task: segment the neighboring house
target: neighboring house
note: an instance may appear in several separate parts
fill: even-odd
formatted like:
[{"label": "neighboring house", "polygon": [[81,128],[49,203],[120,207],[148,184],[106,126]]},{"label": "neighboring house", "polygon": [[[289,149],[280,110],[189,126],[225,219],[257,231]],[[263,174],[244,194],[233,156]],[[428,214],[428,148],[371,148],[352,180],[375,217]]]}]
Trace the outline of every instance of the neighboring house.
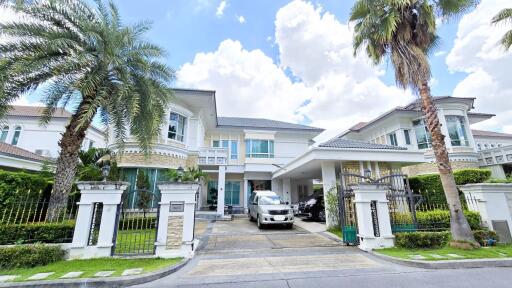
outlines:
[{"label": "neighboring house", "polygon": [[[446,96],[434,97],[434,102],[437,107],[442,133],[446,136],[445,140],[453,169],[472,168],[477,168],[484,165],[482,156],[483,150],[503,148],[512,144],[512,135],[508,134],[477,130],[471,130],[470,125],[492,118],[495,114],[479,113],[473,112],[475,98],[462,98]],[[360,122],[335,138],[357,140],[408,148],[408,150],[424,152],[426,163],[410,166],[403,169],[406,174],[414,175],[438,172],[437,169],[431,143],[431,137],[425,126],[420,106],[417,100],[405,106],[395,108],[368,122]],[[496,176],[505,176],[497,173],[492,173]],[[509,162],[512,162],[512,155],[510,155]],[[485,165],[493,164],[492,161]],[[508,156],[504,155],[504,160]]]},{"label": "neighboring house", "polygon": [[[122,170],[123,180],[130,182],[130,192],[136,185],[137,171],[142,169],[149,177],[151,190],[158,192],[156,183],[166,178],[165,170],[198,166],[208,174],[208,180],[202,185],[198,206],[207,211],[217,197],[216,214],[223,214],[225,205],[232,206],[235,212],[241,212],[245,210],[251,192],[255,190],[273,190],[280,194],[285,202],[296,203],[298,199],[313,192],[313,180],[324,179],[324,191],[336,184],[336,179],[341,167],[355,167],[358,174],[369,168],[376,173],[389,174],[390,169],[398,169],[406,165],[416,164],[423,161],[422,153],[415,152],[392,146],[366,143],[357,141],[340,141],[313,147],[313,139],[321,133],[323,129],[302,125],[266,119],[233,117],[218,117],[216,107],[215,91],[175,89],[175,100],[170,106],[159,136],[149,156],[144,154],[133,137],[128,137],[123,149],[123,153],[117,153],[117,164]],[[118,152],[115,143],[110,143],[113,151]]]},{"label": "neighboring house", "polygon": [[489,131],[475,130],[473,128],[472,132],[480,155],[479,159],[481,167],[485,167],[491,169],[493,176],[497,178],[503,178],[512,174],[512,134],[501,133]]},{"label": "neighboring house", "polygon": [[[41,126],[40,121],[43,107],[25,106],[13,106],[4,119],[0,123],[0,142],[9,144],[49,159],[57,159],[60,150],[58,143],[62,136],[72,114],[62,108],[58,108],[54,113],[51,121],[47,125]],[[92,126],[88,130],[82,148],[86,150],[91,147],[106,147],[105,135],[103,131]],[[0,165],[7,166],[6,163],[0,162]]]},{"label": "neighboring house", "polygon": [[0,142],[0,169],[6,170],[19,169],[35,171],[40,171],[44,164],[49,162],[49,159],[34,153],[26,150],[6,143]]}]

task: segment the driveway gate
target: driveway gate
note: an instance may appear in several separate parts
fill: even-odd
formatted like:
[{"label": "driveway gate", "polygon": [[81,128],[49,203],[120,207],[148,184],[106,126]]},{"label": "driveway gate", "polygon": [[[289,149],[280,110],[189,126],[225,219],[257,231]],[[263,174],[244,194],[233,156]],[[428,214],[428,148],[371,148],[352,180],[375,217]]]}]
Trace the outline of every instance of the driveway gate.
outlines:
[{"label": "driveway gate", "polygon": [[160,195],[151,191],[140,189],[123,195],[122,199],[117,212],[117,229],[114,235],[114,246],[111,253],[115,256],[130,256],[153,255],[155,251],[155,245],[158,226],[158,222]]}]

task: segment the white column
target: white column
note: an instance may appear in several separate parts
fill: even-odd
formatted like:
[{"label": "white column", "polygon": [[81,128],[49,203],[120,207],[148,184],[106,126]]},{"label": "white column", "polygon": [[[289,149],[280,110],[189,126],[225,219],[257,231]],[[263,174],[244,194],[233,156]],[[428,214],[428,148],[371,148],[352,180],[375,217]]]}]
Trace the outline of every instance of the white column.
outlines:
[{"label": "white column", "polygon": [[244,201],[243,206],[245,211],[247,211],[248,207],[248,201],[250,196],[249,193],[249,180],[244,178],[243,183],[244,181]]},{"label": "white column", "polygon": [[157,185],[161,192],[161,196],[160,209],[157,238],[155,244],[156,249],[155,256],[165,258],[181,257],[192,258],[196,245],[194,237],[194,225],[195,217],[194,213],[195,203],[195,196],[200,184],[193,182],[168,182]]},{"label": "white column", "polygon": [[[70,258],[75,259],[81,259],[111,256],[113,244],[113,237],[116,227],[116,215],[118,206],[121,202],[121,196],[124,190],[128,187],[129,183],[125,182],[112,182],[78,182],[77,185],[81,192],[81,199],[78,203],[79,207],[72,244],[71,243],[69,254]],[[103,207],[100,224],[97,244],[89,246],[88,243],[94,207],[95,203],[102,203]]]},{"label": "white column", "polygon": [[361,176],[365,176],[364,167],[363,161],[359,161],[360,174]]},{"label": "white column", "polygon": [[379,163],[377,160],[375,163],[375,168],[376,178],[381,178]]},{"label": "white column", "polygon": [[221,165],[219,166],[218,175],[218,185],[217,206],[217,215],[224,215],[225,197],[225,179],[226,167],[225,165]]},{"label": "white column", "polygon": [[289,178],[283,178],[282,181],[283,183],[282,188],[283,186],[282,195],[282,199],[286,202],[290,203],[291,199],[291,179]]},{"label": "white column", "polygon": [[[373,249],[377,248],[394,247],[394,237],[392,234],[387,198],[386,200],[386,187],[382,185],[361,183],[354,187],[356,211],[358,228],[359,248],[365,251],[370,251]],[[372,212],[372,207],[374,205],[376,211]]]},{"label": "white column", "polygon": [[325,161],[321,163],[322,175],[322,182],[324,194],[324,203],[326,219],[326,224],[328,228],[338,225],[333,220],[329,212],[327,201],[327,197],[328,193],[330,193],[333,188],[336,189],[336,185],[335,162],[327,162]]},{"label": "white column", "polygon": [[512,209],[508,204],[512,196],[512,184],[490,183],[479,183],[477,184],[468,184],[459,187],[463,192],[467,200],[469,210],[471,210],[479,212],[483,223],[491,230],[495,230],[496,227],[493,227],[493,221],[506,221],[509,229],[508,235],[503,231],[496,231],[500,237],[500,241],[507,239],[511,239],[512,225]]}]

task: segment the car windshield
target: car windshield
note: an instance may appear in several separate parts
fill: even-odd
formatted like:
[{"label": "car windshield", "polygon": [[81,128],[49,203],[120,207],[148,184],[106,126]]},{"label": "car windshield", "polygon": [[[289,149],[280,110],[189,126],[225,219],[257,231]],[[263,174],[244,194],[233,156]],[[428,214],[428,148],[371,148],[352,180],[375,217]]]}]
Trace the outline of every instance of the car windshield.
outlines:
[{"label": "car windshield", "polygon": [[280,197],[276,195],[277,196],[264,196],[260,197],[259,201],[259,205],[277,205],[284,204],[284,203],[280,198]]}]

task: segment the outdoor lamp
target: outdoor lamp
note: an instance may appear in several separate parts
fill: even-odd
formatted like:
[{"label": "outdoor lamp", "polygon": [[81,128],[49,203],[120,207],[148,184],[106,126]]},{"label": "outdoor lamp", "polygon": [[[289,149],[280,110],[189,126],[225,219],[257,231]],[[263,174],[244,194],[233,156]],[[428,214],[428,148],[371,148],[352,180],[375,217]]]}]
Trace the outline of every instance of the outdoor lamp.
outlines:
[{"label": "outdoor lamp", "polygon": [[106,182],[110,172],[110,165],[106,164],[108,165],[103,165],[101,169],[103,178],[103,181]]},{"label": "outdoor lamp", "polygon": [[183,174],[184,174],[184,170],[181,166],[177,169],[178,181],[179,182],[183,181],[182,180]]},{"label": "outdoor lamp", "polygon": [[96,162],[96,164],[101,166],[101,172],[103,177],[103,181],[105,181],[106,182],[110,172],[110,168],[111,156],[108,154],[107,154],[103,156]]},{"label": "outdoor lamp", "polygon": [[365,176],[367,181],[369,182],[371,180],[372,172],[370,169],[366,169],[365,171],[364,169],[364,176]]}]

